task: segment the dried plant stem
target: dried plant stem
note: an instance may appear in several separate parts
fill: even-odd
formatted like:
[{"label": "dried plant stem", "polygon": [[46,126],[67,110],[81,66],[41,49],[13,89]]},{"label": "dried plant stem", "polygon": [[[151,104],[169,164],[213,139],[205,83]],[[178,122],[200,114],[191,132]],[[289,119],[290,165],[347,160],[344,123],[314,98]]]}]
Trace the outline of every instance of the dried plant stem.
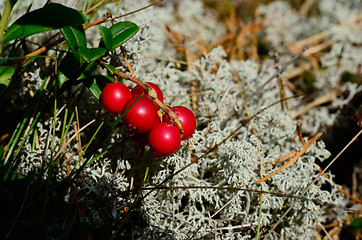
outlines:
[{"label": "dried plant stem", "polygon": [[315,2],[315,0],[307,0],[303,2],[299,10],[299,14],[303,16],[306,16],[312,7]]},{"label": "dried plant stem", "polygon": [[[280,75],[278,77],[277,75],[277,80],[279,88],[279,93],[281,101],[281,108],[282,112],[285,112],[285,107],[289,113],[289,109],[288,102],[287,102],[284,100],[286,96],[285,88],[285,84],[284,84],[283,80]],[[278,53],[276,53],[273,55],[274,63],[275,61],[274,68],[278,71],[280,68],[280,57]]]},{"label": "dried plant stem", "polygon": [[26,190],[25,195],[19,210],[15,218],[4,239],[8,239],[9,236],[17,221],[24,207],[24,205],[29,195],[30,184],[28,184]]},{"label": "dried plant stem", "polygon": [[242,105],[246,105],[246,104],[249,100],[253,98],[261,92],[264,88],[267,85],[275,78],[279,76],[280,74],[284,72],[286,68],[297,60],[305,51],[309,49],[309,48],[310,47],[306,46],[297,54],[284,65],[274,74],[257,89],[250,95],[248,96],[242,104]]},{"label": "dried plant stem", "polygon": [[[77,106],[75,106],[76,119],[76,123],[74,123],[75,125],[75,132],[78,132],[78,129],[80,129],[80,124],[78,110]],[[80,135],[78,133],[76,136],[77,148],[79,149],[77,149],[79,156],[82,154],[81,151],[82,147]]]},{"label": "dried plant stem", "polygon": [[192,80],[190,83],[191,87],[190,85],[191,92],[192,108],[195,115],[196,116],[197,116],[198,104],[198,97],[200,94],[201,93],[197,93],[197,84],[198,84],[197,80]]},{"label": "dried plant stem", "polygon": [[282,76],[286,79],[291,79],[296,77],[299,76],[305,72],[307,72],[311,70],[312,66],[312,64],[308,62],[303,62],[297,67],[291,71],[287,73],[286,73]]},{"label": "dried plant stem", "polygon": [[[97,7],[101,6],[106,0],[101,0],[103,1],[100,1],[88,9],[85,13],[87,15],[94,11]],[[73,7],[73,9],[75,5],[74,3]]]},{"label": "dried plant stem", "polygon": [[127,67],[130,72],[132,77],[135,77],[135,73],[132,68],[126,56],[124,48],[121,46],[120,45],[121,52],[124,59],[126,63]]},{"label": "dried plant stem", "polygon": [[[228,230],[239,229],[243,228],[250,227],[254,226],[258,224],[257,222],[252,222],[254,223],[243,224],[245,225],[239,225],[228,227],[217,228],[213,230],[219,231]],[[210,229],[206,229],[204,230],[208,232],[212,230]]]},{"label": "dried plant stem", "polygon": [[302,146],[301,151],[296,154],[292,159],[281,167],[276,170],[270,174],[264,177],[257,181],[255,182],[258,184],[259,184],[265,181],[277,173],[285,169],[291,165],[298,160],[298,158],[304,154],[307,149],[323,135],[323,133],[319,133],[315,135],[315,136]]},{"label": "dried plant stem", "polygon": [[305,142],[302,134],[301,127],[302,123],[301,122],[297,122],[296,126],[297,124],[297,131],[299,139],[304,146]]},{"label": "dried plant stem", "polygon": [[235,195],[235,196],[231,198],[233,199],[231,199],[219,209],[211,216],[209,216],[209,219],[211,219],[215,216],[223,209],[227,206],[239,196]]},{"label": "dried plant stem", "polygon": [[148,56],[144,56],[145,58],[149,58],[159,60],[165,61],[178,63],[183,65],[187,65],[189,64],[185,61],[173,59],[168,58],[164,57]]},{"label": "dried plant stem", "polygon": [[333,240],[322,224],[319,224],[319,225],[326,235],[326,238],[327,236],[329,240]]},{"label": "dried plant stem", "polygon": [[328,48],[332,46],[334,42],[333,40],[329,40],[329,41],[321,43],[315,46],[311,47],[303,54],[303,57],[306,57],[322,51],[323,50]]},{"label": "dried plant stem", "polygon": [[195,95],[198,96],[203,96],[212,95],[216,93],[210,92],[194,92],[196,93],[184,94],[178,94],[164,95],[164,97],[184,97],[191,96],[191,97]]},{"label": "dried plant stem", "polygon": [[135,13],[139,12],[153,6],[158,4],[162,2],[164,0],[159,0],[159,1],[152,3],[146,6],[131,12],[115,17],[111,19],[110,20],[112,21],[116,19],[121,18],[126,16],[131,15]]}]

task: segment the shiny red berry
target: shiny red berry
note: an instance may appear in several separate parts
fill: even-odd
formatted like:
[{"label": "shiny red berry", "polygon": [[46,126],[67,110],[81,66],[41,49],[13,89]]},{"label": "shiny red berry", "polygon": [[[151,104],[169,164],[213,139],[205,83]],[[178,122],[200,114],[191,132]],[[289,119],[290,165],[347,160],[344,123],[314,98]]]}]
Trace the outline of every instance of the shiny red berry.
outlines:
[{"label": "shiny red berry", "polygon": [[[181,123],[184,133],[181,140],[185,140],[191,137],[194,132],[196,128],[196,118],[194,114],[191,110],[186,107],[180,106],[171,107],[173,108],[171,109],[176,113],[177,117],[177,118]],[[163,121],[169,121],[169,118],[166,113],[163,116]]]},{"label": "shiny red berry", "polygon": [[[144,96],[142,96],[139,100],[138,97],[133,97],[124,105],[123,112],[127,111],[122,120],[130,136],[151,130],[157,120],[158,117],[156,109],[152,100]],[[135,104],[132,107],[130,106],[135,102]],[[137,103],[134,101],[138,99]]]},{"label": "shiny red berry", "polygon": [[149,134],[148,139],[148,143],[155,157],[161,157],[170,155],[177,151],[180,145],[181,141],[180,133],[179,128],[175,126],[172,122],[162,122],[152,129]]},{"label": "shiny red berry", "polygon": [[100,99],[103,107],[107,112],[115,114],[121,114],[124,106],[125,104],[132,96],[131,92],[128,88],[128,87],[121,83],[108,83],[103,89]]},{"label": "shiny red berry", "polygon": [[[145,82],[152,88],[156,91],[157,97],[157,99],[163,102],[163,94],[160,88],[155,84],[151,82]],[[135,97],[141,95],[141,94],[146,92],[144,90],[141,86],[137,85],[131,90],[131,92],[133,97]],[[154,103],[156,107],[157,111],[158,110],[161,108],[155,103]],[[146,96],[147,96],[152,99],[147,93]]]}]

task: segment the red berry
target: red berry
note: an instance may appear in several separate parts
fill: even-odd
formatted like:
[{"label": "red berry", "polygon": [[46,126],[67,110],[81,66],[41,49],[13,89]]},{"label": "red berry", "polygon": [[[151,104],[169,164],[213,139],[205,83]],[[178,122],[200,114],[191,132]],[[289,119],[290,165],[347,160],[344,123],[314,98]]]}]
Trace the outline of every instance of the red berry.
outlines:
[{"label": "red berry", "polygon": [[121,114],[124,106],[127,101],[132,97],[131,91],[128,88],[128,87],[121,83],[108,83],[103,89],[100,99],[103,107],[107,112],[115,114]]},{"label": "red berry", "polygon": [[123,112],[127,111],[122,120],[130,136],[132,136],[135,134],[145,132],[151,130],[157,120],[158,117],[156,109],[152,100],[144,96],[142,96],[131,108],[131,106],[139,97],[133,97],[124,105]]},{"label": "red berry", "polygon": [[[145,82],[149,85],[155,90],[157,95],[157,99],[163,102],[163,94],[160,88],[155,84],[151,82]],[[137,85],[131,90],[132,96],[133,97],[135,97],[141,95],[141,94],[146,92],[144,90],[141,86]],[[160,106],[155,103],[154,103],[158,111],[160,108]],[[147,93],[147,95],[150,99],[151,98]]]},{"label": "red berry", "polygon": [[152,129],[149,134],[148,139],[148,143],[155,157],[167,156],[177,151],[180,145],[181,141],[180,133],[179,128],[175,126],[172,122],[162,122]]},{"label": "red berry", "polygon": [[[181,106],[176,106],[171,109],[176,113],[177,117],[177,118],[181,123],[184,133],[181,140],[185,140],[191,137],[194,132],[196,128],[196,118],[193,112],[189,109],[185,107]],[[163,116],[163,121],[169,121],[169,118],[166,113]]]}]

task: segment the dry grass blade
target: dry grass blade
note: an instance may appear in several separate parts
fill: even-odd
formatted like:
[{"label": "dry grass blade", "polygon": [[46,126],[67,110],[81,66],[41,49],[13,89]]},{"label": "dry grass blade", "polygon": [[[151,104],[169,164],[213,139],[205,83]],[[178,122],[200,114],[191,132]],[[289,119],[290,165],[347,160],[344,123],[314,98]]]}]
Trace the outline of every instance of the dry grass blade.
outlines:
[{"label": "dry grass blade", "polygon": [[132,77],[135,77],[135,73],[132,68],[127,58],[124,47],[120,46],[121,52],[126,63],[127,67],[130,72]]}]

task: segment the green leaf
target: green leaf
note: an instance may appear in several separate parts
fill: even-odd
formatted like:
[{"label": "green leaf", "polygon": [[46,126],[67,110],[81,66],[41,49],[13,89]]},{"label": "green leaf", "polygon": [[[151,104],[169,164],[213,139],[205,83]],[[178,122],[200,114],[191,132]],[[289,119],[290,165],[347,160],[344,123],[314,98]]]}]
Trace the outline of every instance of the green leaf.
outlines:
[{"label": "green leaf", "polygon": [[114,82],[114,80],[112,77],[101,75],[92,75],[94,76],[90,76],[83,79],[82,80],[88,88],[94,97],[98,100],[100,100],[100,96],[102,92],[102,91],[106,84]]},{"label": "green leaf", "polygon": [[13,67],[9,66],[0,66],[0,93],[7,88],[7,87],[10,83],[12,77],[15,71],[15,69]]},{"label": "green leaf", "polygon": [[113,50],[120,46],[127,41],[132,37],[138,32],[139,28],[135,23],[127,21],[123,22],[119,22],[114,25],[113,24],[110,28],[113,37],[112,41],[112,45],[111,50]]},{"label": "green leaf", "polygon": [[86,47],[87,43],[85,33],[83,28],[82,25],[78,25],[74,26],[68,26],[60,29],[61,32],[74,55],[78,60],[82,60],[78,51],[80,47]]},{"label": "green leaf", "polygon": [[101,47],[105,47],[108,51],[111,51],[112,45],[112,40],[113,38],[112,33],[109,28],[107,28],[103,26],[102,25],[99,29],[102,35],[102,37],[100,45]]},{"label": "green leaf", "polygon": [[105,54],[106,50],[107,49],[101,48],[89,48],[81,46],[79,46],[79,53],[82,58],[88,63],[94,61],[98,59]]},{"label": "green leaf", "polygon": [[45,7],[27,13],[15,21],[9,28],[6,32],[3,39],[3,43],[19,38],[30,36],[34,34],[50,30],[57,29],[69,26],[85,24],[87,18],[80,12],[76,10],[57,3],[51,3],[44,6]]},{"label": "green leaf", "polygon": [[101,32],[102,36],[101,43],[100,41],[100,46],[104,46],[109,51],[111,51],[115,49],[120,46],[127,41],[138,32],[139,28],[135,23],[127,21],[123,22],[119,22],[114,25],[113,25],[108,29],[105,27],[101,27],[99,28]]}]

